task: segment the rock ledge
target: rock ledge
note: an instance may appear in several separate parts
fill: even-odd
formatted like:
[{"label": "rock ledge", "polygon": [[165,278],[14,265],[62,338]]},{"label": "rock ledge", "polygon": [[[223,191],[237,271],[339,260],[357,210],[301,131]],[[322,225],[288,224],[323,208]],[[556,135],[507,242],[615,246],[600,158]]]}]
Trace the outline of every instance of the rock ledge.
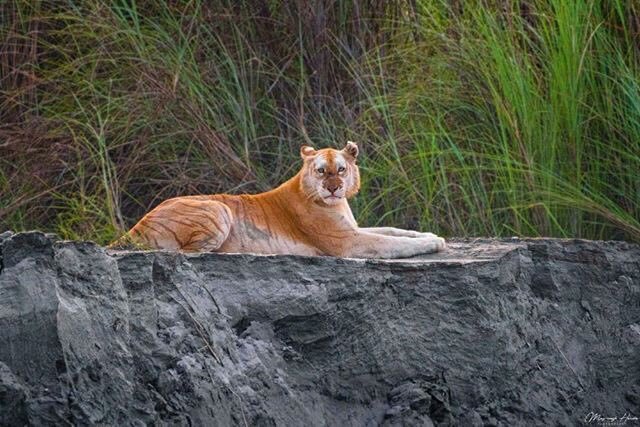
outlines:
[{"label": "rock ledge", "polygon": [[315,257],[271,256],[108,251],[90,242],[58,241],[54,236],[33,232],[0,234],[0,425],[96,424],[117,425],[259,425],[263,426],[488,425],[574,425],[586,422],[590,413],[605,417],[640,416],[640,246],[619,242],[543,239],[478,239],[453,241],[446,253],[403,260],[358,260]]}]

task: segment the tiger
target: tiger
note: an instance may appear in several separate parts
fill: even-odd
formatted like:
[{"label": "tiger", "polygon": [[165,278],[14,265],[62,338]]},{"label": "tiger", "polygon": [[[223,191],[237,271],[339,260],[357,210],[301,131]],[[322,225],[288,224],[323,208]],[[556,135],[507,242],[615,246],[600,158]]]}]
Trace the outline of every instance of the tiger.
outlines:
[{"label": "tiger", "polygon": [[276,188],[263,193],[234,195],[228,194],[196,195],[177,197],[166,200],[149,212],[122,237],[145,248],[192,252],[240,253],[313,256],[329,256],[351,258],[403,258],[446,250],[445,239],[434,234],[391,227],[359,227],[348,202],[360,190],[360,173],[357,161],[359,150],[356,143],[348,141],[342,150],[327,148],[317,150],[305,144],[300,149],[302,165],[297,174]]}]

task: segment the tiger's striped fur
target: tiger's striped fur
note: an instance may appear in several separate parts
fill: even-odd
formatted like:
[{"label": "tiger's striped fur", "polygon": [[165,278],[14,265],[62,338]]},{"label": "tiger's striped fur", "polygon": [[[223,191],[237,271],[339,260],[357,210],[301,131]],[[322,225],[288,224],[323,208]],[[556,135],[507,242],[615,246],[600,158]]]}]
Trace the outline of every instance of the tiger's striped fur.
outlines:
[{"label": "tiger's striped fur", "polygon": [[127,239],[151,248],[190,251],[210,251],[228,253],[287,254],[304,255],[327,255],[349,257],[397,258],[438,251],[445,248],[444,240],[432,234],[388,227],[376,228],[359,228],[347,201],[358,192],[361,183],[357,163],[358,147],[350,141],[343,150],[327,149],[317,150],[307,146],[301,147],[302,168],[294,177],[271,191],[253,195],[234,195],[224,194],[178,197],[163,202],[143,217],[127,234]]}]

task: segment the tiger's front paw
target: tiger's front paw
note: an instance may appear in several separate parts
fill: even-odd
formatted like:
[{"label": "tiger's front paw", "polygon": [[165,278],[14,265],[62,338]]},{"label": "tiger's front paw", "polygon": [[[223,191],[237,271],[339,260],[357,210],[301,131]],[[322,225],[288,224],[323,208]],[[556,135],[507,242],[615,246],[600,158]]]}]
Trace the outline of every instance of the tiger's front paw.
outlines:
[{"label": "tiger's front paw", "polygon": [[436,243],[436,251],[438,251],[438,252],[446,250],[447,248],[446,242],[444,238],[439,237],[435,237],[434,239]]},{"label": "tiger's front paw", "polygon": [[438,252],[446,250],[446,243],[444,239],[440,237],[434,235],[433,237],[427,237],[416,240],[421,242],[423,252],[420,252],[425,254]]}]

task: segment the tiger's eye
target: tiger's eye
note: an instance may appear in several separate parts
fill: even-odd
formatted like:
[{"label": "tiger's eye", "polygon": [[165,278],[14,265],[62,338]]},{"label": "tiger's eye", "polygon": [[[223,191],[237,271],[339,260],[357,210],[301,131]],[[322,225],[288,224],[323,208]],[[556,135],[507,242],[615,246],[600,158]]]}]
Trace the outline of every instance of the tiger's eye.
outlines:
[{"label": "tiger's eye", "polygon": [[324,174],[325,171],[324,168],[318,168],[317,171],[318,173],[323,174]]},{"label": "tiger's eye", "polygon": [[345,167],[341,166],[338,168],[338,172],[340,173],[345,171],[346,170]]}]

